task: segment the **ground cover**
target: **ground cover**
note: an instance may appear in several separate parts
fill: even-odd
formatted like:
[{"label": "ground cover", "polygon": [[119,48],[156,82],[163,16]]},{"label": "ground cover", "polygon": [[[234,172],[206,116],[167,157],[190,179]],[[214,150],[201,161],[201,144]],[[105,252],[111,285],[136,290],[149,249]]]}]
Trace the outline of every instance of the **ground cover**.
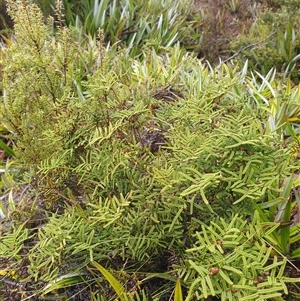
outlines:
[{"label": "ground cover", "polygon": [[[61,23],[47,22],[38,7],[26,1],[8,1],[15,25],[14,38],[1,53],[2,75],[2,96],[0,106],[2,144],[1,187],[0,289],[3,300],[194,300],[299,300],[299,118],[299,87],[295,85],[296,76],[283,75],[274,69],[266,69],[264,73],[256,72],[250,59],[236,65],[231,62],[214,66],[190,51],[189,44],[174,40],[170,45],[160,45],[161,36],[143,43],[132,52],[118,43],[109,47],[105,31],[85,36],[78,27],[64,27]],[[226,11],[224,25],[228,20],[227,9],[238,11],[243,2],[231,1],[228,5],[214,8]],[[201,32],[184,18],[178,18],[188,28],[182,32],[194,31],[196,40]],[[158,21],[168,14],[158,13]],[[209,1],[202,9],[212,8]]]}]

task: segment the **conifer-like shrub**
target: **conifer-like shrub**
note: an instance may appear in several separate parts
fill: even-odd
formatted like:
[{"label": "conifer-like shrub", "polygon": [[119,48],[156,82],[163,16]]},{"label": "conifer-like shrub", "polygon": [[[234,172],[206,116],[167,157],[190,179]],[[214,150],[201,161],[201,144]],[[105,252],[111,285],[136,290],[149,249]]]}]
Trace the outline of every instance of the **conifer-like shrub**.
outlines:
[{"label": "conifer-like shrub", "polygon": [[[277,87],[257,88],[256,78],[246,78],[245,71],[230,70],[225,64],[214,69],[188,54],[177,45],[163,55],[158,55],[153,48],[145,49],[142,61],[131,59],[126,50],[103,47],[101,33],[98,40],[91,38],[85,44],[77,40],[76,31],[60,28],[54,32],[50,22],[45,24],[38,8],[27,1],[10,1],[8,6],[15,23],[15,42],[3,52],[3,96],[0,103],[1,124],[9,130],[14,143],[15,162],[13,167],[7,166],[7,173],[14,176],[19,185],[7,190],[1,206],[4,227],[0,242],[0,272],[4,279],[0,287],[6,299],[57,298],[72,300],[111,300],[117,297],[121,300],[171,300],[176,281],[181,284],[185,300],[205,300],[216,297],[222,300],[284,300],[281,296],[297,290],[297,281],[285,269],[295,269],[294,265],[276,244],[279,223],[261,218],[268,208],[275,214],[277,207],[286,204],[289,192],[282,183],[297,167],[290,167],[291,156],[278,131],[270,129],[270,106],[263,102],[266,88],[273,90]],[[290,90],[286,98],[298,97],[297,90]],[[297,234],[293,235],[293,242],[297,241]]]}]

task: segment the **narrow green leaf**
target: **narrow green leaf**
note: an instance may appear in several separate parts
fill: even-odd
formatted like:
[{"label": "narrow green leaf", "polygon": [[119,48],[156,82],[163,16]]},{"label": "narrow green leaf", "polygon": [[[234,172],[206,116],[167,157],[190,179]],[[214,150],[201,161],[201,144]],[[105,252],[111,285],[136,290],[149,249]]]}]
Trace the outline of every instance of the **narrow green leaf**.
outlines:
[{"label": "narrow green leaf", "polygon": [[56,290],[66,287],[70,286],[75,285],[84,281],[83,277],[78,273],[76,272],[74,273],[70,273],[60,276],[52,282],[48,284],[43,288],[43,292],[42,295],[44,295],[48,294],[53,291]]},{"label": "narrow green leaf", "polygon": [[296,248],[298,249],[293,250],[291,254],[291,258],[300,258],[300,248]]},{"label": "narrow green leaf", "polygon": [[174,295],[174,301],[183,301],[182,290],[180,280],[180,278],[178,278],[176,283]]},{"label": "narrow green leaf", "polygon": [[121,300],[121,301],[125,301],[127,299],[125,299],[123,294],[125,294],[125,289],[121,283],[106,269],[101,265],[94,261],[92,263],[102,274],[105,278],[110,284],[113,288],[118,296]]},{"label": "narrow green leaf", "polygon": [[188,261],[192,268],[193,268],[197,271],[200,276],[205,277],[206,273],[207,275],[207,270],[204,268],[195,264],[193,261],[189,260]]},{"label": "narrow green leaf", "polygon": [[219,274],[229,285],[233,285],[233,283],[225,272],[221,269],[219,270]]},{"label": "narrow green leaf", "polygon": [[259,296],[259,294],[257,293],[254,294],[245,296],[240,299],[240,301],[245,301],[250,300],[254,301],[252,300],[258,300]]},{"label": "narrow green leaf", "polygon": [[15,157],[15,154],[11,147],[9,147],[1,138],[0,140],[0,148],[3,149],[6,153],[12,157]]},{"label": "narrow green leaf", "polygon": [[238,275],[243,275],[243,272],[233,267],[229,266],[223,266],[222,268],[228,271],[232,271],[234,273]]}]

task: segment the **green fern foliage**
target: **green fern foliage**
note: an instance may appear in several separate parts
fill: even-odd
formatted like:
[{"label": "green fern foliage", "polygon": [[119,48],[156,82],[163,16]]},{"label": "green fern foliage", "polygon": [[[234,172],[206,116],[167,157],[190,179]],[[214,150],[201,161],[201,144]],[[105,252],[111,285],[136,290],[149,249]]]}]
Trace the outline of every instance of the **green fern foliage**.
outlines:
[{"label": "green fern foliage", "polygon": [[202,230],[194,234],[196,241],[193,248],[185,250],[188,254],[186,261],[186,268],[182,270],[182,277],[184,281],[189,283],[189,292],[186,300],[203,300],[211,296],[220,296],[222,300],[269,300],[273,298],[280,297],[287,290],[283,274],[286,263],[286,260],[278,260],[277,256],[272,259],[270,256],[272,248],[268,247],[264,241],[263,237],[265,232],[263,227],[254,223],[249,225],[248,221],[237,216],[232,216],[230,222],[221,219],[219,222],[211,222],[210,225],[202,225]]}]

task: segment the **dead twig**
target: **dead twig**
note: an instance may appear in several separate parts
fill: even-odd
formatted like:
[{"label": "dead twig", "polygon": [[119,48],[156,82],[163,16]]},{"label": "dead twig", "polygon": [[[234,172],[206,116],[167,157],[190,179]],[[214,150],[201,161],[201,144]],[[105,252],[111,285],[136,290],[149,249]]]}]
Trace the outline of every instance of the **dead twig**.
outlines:
[{"label": "dead twig", "polygon": [[276,31],[274,31],[265,38],[264,39],[252,44],[250,44],[240,49],[234,54],[230,57],[223,61],[223,63],[225,63],[231,60],[236,57],[242,52],[249,48],[257,46],[257,45],[262,43],[264,42],[276,33]]}]

